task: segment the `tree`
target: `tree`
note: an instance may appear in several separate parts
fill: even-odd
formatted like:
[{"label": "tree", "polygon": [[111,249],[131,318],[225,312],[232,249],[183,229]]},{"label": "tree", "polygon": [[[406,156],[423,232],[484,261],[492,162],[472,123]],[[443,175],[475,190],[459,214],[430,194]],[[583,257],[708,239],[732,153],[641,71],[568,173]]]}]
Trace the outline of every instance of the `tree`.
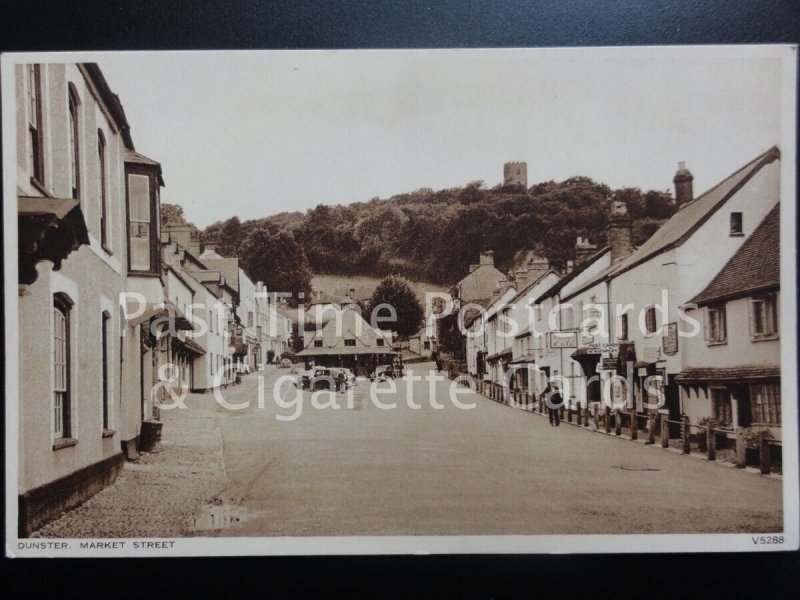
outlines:
[{"label": "tree", "polygon": [[[396,323],[384,322],[387,326],[395,331],[401,339],[406,339],[418,331],[422,324],[424,317],[424,310],[408,280],[395,275],[389,275],[382,280],[373,293],[369,302],[367,315],[371,317],[374,310],[382,304],[387,304],[393,307],[397,316]],[[388,316],[388,311],[383,310],[373,313],[384,317]]]},{"label": "tree", "polygon": [[289,292],[293,295],[288,300],[292,306],[296,306],[301,292],[306,298],[310,297],[312,276],[304,250],[288,230],[276,231],[268,226],[262,226],[252,230],[240,245],[239,256],[243,269],[253,281],[262,281],[270,292]]},{"label": "tree", "polygon": [[160,206],[160,219],[162,224],[184,224],[186,221],[182,207],[176,204],[162,203]]}]

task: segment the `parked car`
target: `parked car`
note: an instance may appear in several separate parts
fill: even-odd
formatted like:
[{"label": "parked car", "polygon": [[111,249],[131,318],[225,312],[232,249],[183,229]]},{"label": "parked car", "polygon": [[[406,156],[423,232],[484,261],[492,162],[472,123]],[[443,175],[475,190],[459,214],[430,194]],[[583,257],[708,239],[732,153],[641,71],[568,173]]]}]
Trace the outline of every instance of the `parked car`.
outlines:
[{"label": "parked car", "polygon": [[376,381],[384,381],[387,379],[394,379],[395,375],[394,367],[390,363],[385,365],[378,365],[373,373],[370,378],[371,380]]},{"label": "parked car", "polygon": [[282,368],[291,368],[292,364],[292,361],[288,358],[282,358],[279,362],[279,367]]}]

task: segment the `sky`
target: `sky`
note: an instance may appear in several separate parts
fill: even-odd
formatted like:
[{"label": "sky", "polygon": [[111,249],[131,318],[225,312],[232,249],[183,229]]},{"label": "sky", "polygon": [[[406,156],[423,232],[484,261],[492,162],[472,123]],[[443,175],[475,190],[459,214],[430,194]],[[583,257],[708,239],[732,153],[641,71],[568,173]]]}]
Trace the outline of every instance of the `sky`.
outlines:
[{"label": "sky", "polygon": [[162,163],[166,184],[161,201],[183,206],[186,217],[200,227],[237,215],[243,220],[327,204],[346,204],[426,188],[441,189],[483,179],[488,187],[501,182],[505,161],[527,161],[528,184],[583,175],[616,187],[670,190],[678,161],[684,161],[693,173],[696,196],[780,140],[780,61],[768,53],[745,48],[721,50],[694,48],[501,50],[326,51],[107,53],[93,56],[124,105],[136,150]]}]

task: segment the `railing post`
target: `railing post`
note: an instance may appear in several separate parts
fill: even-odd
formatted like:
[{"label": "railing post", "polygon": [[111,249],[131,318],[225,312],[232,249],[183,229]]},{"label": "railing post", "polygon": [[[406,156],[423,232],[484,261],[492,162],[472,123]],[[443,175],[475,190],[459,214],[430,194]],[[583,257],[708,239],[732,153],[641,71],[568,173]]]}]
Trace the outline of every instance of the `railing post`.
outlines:
[{"label": "railing post", "polygon": [[604,425],[605,431],[606,433],[610,433],[610,407],[606,405],[604,412]]},{"label": "railing post", "polygon": [[709,461],[716,461],[716,433],[709,421],[706,426],[706,435],[707,457]]},{"label": "railing post", "polygon": [[635,408],[631,408],[630,413],[631,437],[632,440],[638,440],[638,429],[637,414]]},{"label": "railing post", "polygon": [[744,431],[743,427],[738,427],[736,434],[736,468],[745,468],[746,464],[746,445]]},{"label": "railing post", "polygon": [[[669,424],[667,415],[661,415],[660,424],[661,444],[662,448],[669,448]],[[654,442],[654,431],[653,433],[653,444]]]},{"label": "railing post", "polygon": [[621,413],[620,409],[615,409],[614,421],[615,423],[615,435],[620,437],[621,433]]},{"label": "railing post", "polygon": [[571,407],[571,405],[568,409],[567,407],[567,422],[570,423],[572,422],[572,415],[573,411]]},{"label": "railing post", "polygon": [[560,410],[559,416],[560,420],[564,421],[565,411],[565,402],[562,401],[561,408],[560,406],[559,412]]},{"label": "railing post", "polygon": [[691,450],[690,433],[690,424],[688,416],[684,415],[682,421],[683,452],[685,454],[690,454]]},{"label": "railing post", "polygon": [[583,425],[582,424],[582,407],[581,403],[577,403],[576,406],[576,424],[579,426]]},{"label": "railing post", "polygon": [[762,430],[759,435],[759,448],[760,470],[761,474],[770,474],[770,461],[769,442],[766,430]]},{"label": "railing post", "polygon": [[651,445],[655,443],[655,430],[656,416],[654,413],[650,412],[647,417],[648,438],[646,444]]}]

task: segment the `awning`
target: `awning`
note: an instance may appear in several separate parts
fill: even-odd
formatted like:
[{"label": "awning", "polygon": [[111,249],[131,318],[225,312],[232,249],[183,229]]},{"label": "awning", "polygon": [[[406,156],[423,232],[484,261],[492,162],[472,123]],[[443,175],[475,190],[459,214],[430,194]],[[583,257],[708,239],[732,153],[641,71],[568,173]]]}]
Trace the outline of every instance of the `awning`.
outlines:
[{"label": "awning", "polygon": [[691,367],[683,369],[680,373],[675,376],[675,381],[679,383],[720,382],[734,382],[748,380],[776,379],[780,378],[780,367],[776,366],[763,366],[749,365],[751,366],[727,367]]},{"label": "awning", "polygon": [[[127,319],[127,324],[133,327],[150,320],[154,318],[165,319],[173,319],[174,329],[180,331],[193,331],[193,327],[191,323],[173,303],[167,299],[164,303],[151,303],[147,304],[145,310],[140,314]],[[141,303],[132,299],[128,304],[126,310],[126,314],[135,314],[141,310]]]},{"label": "awning", "polygon": [[151,304],[147,304],[143,312],[137,315],[136,314],[140,310],[141,303],[134,301],[130,301],[127,306],[126,314],[135,314],[131,318],[127,318],[127,324],[132,327],[138,326],[140,324],[146,322],[155,317],[167,316],[170,313],[163,303]]},{"label": "awning", "polygon": [[597,365],[601,358],[601,354],[593,349],[586,347],[581,347],[574,351],[570,356],[574,360],[580,364],[584,374],[596,373]]},{"label": "awning", "polygon": [[199,356],[206,354],[206,350],[204,349],[192,339],[188,338],[178,341],[176,337],[176,342],[183,346],[184,349],[190,352]]}]

